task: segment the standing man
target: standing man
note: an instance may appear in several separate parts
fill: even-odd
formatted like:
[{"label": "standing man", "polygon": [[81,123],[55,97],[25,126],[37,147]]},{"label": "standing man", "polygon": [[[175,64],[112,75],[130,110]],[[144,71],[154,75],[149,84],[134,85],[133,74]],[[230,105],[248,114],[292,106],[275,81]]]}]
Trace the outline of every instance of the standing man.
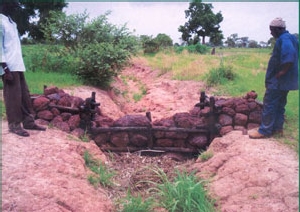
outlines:
[{"label": "standing man", "polygon": [[[25,70],[18,30],[15,22],[10,17],[21,8],[18,0],[1,0],[0,9],[0,39],[1,43],[0,74],[2,75],[4,100],[6,109],[6,113],[10,132],[14,133],[20,136],[29,136],[29,133],[24,129],[39,130],[43,131],[46,129],[35,124],[33,115],[30,114],[33,111],[29,92],[24,74]],[[21,125],[22,122],[23,128]]]},{"label": "standing man", "polygon": [[271,34],[276,40],[272,55],[269,61],[265,79],[265,85],[266,89],[263,101],[262,121],[258,130],[249,131],[249,137],[253,139],[258,139],[268,137],[274,134],[283,134],[283,130],[285,107],[287,100],[287,95],[290,90],[298,90],[298,58],[299,46],[297,38],[286,31],[286,25],[282,18],[275,18],[270,24],[270,28]]}]

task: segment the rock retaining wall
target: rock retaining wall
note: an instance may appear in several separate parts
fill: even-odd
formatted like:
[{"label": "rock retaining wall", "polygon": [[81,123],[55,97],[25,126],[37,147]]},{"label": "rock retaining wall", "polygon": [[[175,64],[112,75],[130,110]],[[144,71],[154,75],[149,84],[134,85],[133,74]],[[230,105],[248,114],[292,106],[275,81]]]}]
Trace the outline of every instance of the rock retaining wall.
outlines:
[{"label": "rock retaining wall", "polygon": [[221,136],[233,130],[247,130],[259,126],[261,118],[262,105],[255,100],[257,96],[255,92],[251,91],[245,97],[237,98],[214,98],[213,108],[209,103],[200,107],[198,103],[189,112],[181,113],[177,113],[172,116],[159,120],[151,121],[151,113],[149,112],[144,115],[127,115],[117,120],[114,120],[102,114],[100,109],[96,107],[90,124],[86,125],[86,113],[81,112],[86,100],[69,95],[62,90],[55,87],[44,88],[44,95],[37,96],[33,96],[33,107],[36,114],[36,118],[45,124],[51,125],[60,129],[78,136],[84,135],[87,130],[92,138],[101,149],[113,151],[130,151],[145,150],[149,149],[159,151],[192,152],[198,152],[208,146],[214,137]]}]

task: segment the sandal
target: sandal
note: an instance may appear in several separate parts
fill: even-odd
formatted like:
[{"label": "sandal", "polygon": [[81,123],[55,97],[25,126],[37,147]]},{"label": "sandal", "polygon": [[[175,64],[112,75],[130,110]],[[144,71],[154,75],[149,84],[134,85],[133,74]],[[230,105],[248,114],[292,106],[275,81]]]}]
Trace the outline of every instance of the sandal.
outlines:
[{"label": "sandal", "polygon": [[20,136],[27,137],[31,135],[26,131],[22,129],[12,129],[14,130],[10,130],[10,132],[14,133]]},{"label": "sandal", "polygon": [[18,124],[10,124],[9,127],[9,131],[16,134],[20,136],[27,137],[31,135]]},{"label": "sandal", "polygon": [[38,125],[34,124],[33,126],[24,126],[24,129],[33,130],[44,131],[47,129]]}]

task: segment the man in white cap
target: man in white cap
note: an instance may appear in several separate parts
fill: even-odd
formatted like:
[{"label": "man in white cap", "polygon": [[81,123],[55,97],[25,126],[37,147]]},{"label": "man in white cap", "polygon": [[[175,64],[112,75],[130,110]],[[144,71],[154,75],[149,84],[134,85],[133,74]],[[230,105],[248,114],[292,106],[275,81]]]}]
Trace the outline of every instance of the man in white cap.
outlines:
[{"label": "man in white cap", "polygon": [[276,40],[272,55],[269,61],[265,79],[265,85],[266,89],[263,101],[262,121],[259,128],[249,131],[249,137],[253,139],[258,139],[268,137],[274,134],[278,134],[283,135],[283,129],[285,108],[287,101],[287,95],[290,90],[298,90],[298,58],[299,46],[297,38],[286,30],[286,25],[282,18],[275,18],[270,24],[270,28],[271,34]]},{"label": "man in white cap", "polygon": [[[12,19],[11,16],[18,12],[21,8],[18,0],[1,0],[0,7],[0,40],[2,45],[0,54],[0,75],[2,75],[4,100],[6,109],[6,115],[9,127],[9,131],[20,136],[29,136],[29,133],[25,129],[44,131],[46,129],[35,124],[34,117],[30,114],[33,112],[31,102],[30,96],[24,74],[25,68],[22,56],[20,40],[16,24]],[[21,125],[22,122],[23,128]]]}]

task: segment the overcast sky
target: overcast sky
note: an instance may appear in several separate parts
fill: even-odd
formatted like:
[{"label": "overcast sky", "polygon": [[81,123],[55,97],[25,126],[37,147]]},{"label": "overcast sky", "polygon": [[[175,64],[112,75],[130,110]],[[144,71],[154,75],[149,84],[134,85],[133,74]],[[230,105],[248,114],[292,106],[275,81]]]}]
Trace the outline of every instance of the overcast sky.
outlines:
[{"label": "overcast sky", "polygon": [[[181,43],[180,39],[181,35],[177,28],[187,22],[184,11],[188,9],[190,3],[186,2],[85,2],[68,2],[67,14],[82,13],[86,10],[90,18],[94,18],[105,13],[107,11],[112,11],[107,20],[112,24],[119,26],[126,24],[128,29],[136,35],[147,35],[155,37],[159,33],[163,33],[169,35],[172,39],[174,43]],[[221,23],[221,29],[225,38],[229,37],[232,34],[237,33],[239,37],[249,37],[250,40],[263,41],[267,42],[271,37],[269,30],[269,24],[275,17],[282,17],[286,22],[287,30],[293,33],[299,33],[299,2],[211,2],[215,14],[220,11],[224,19]],[[211,3],[206,1],[203,3]]]}]

